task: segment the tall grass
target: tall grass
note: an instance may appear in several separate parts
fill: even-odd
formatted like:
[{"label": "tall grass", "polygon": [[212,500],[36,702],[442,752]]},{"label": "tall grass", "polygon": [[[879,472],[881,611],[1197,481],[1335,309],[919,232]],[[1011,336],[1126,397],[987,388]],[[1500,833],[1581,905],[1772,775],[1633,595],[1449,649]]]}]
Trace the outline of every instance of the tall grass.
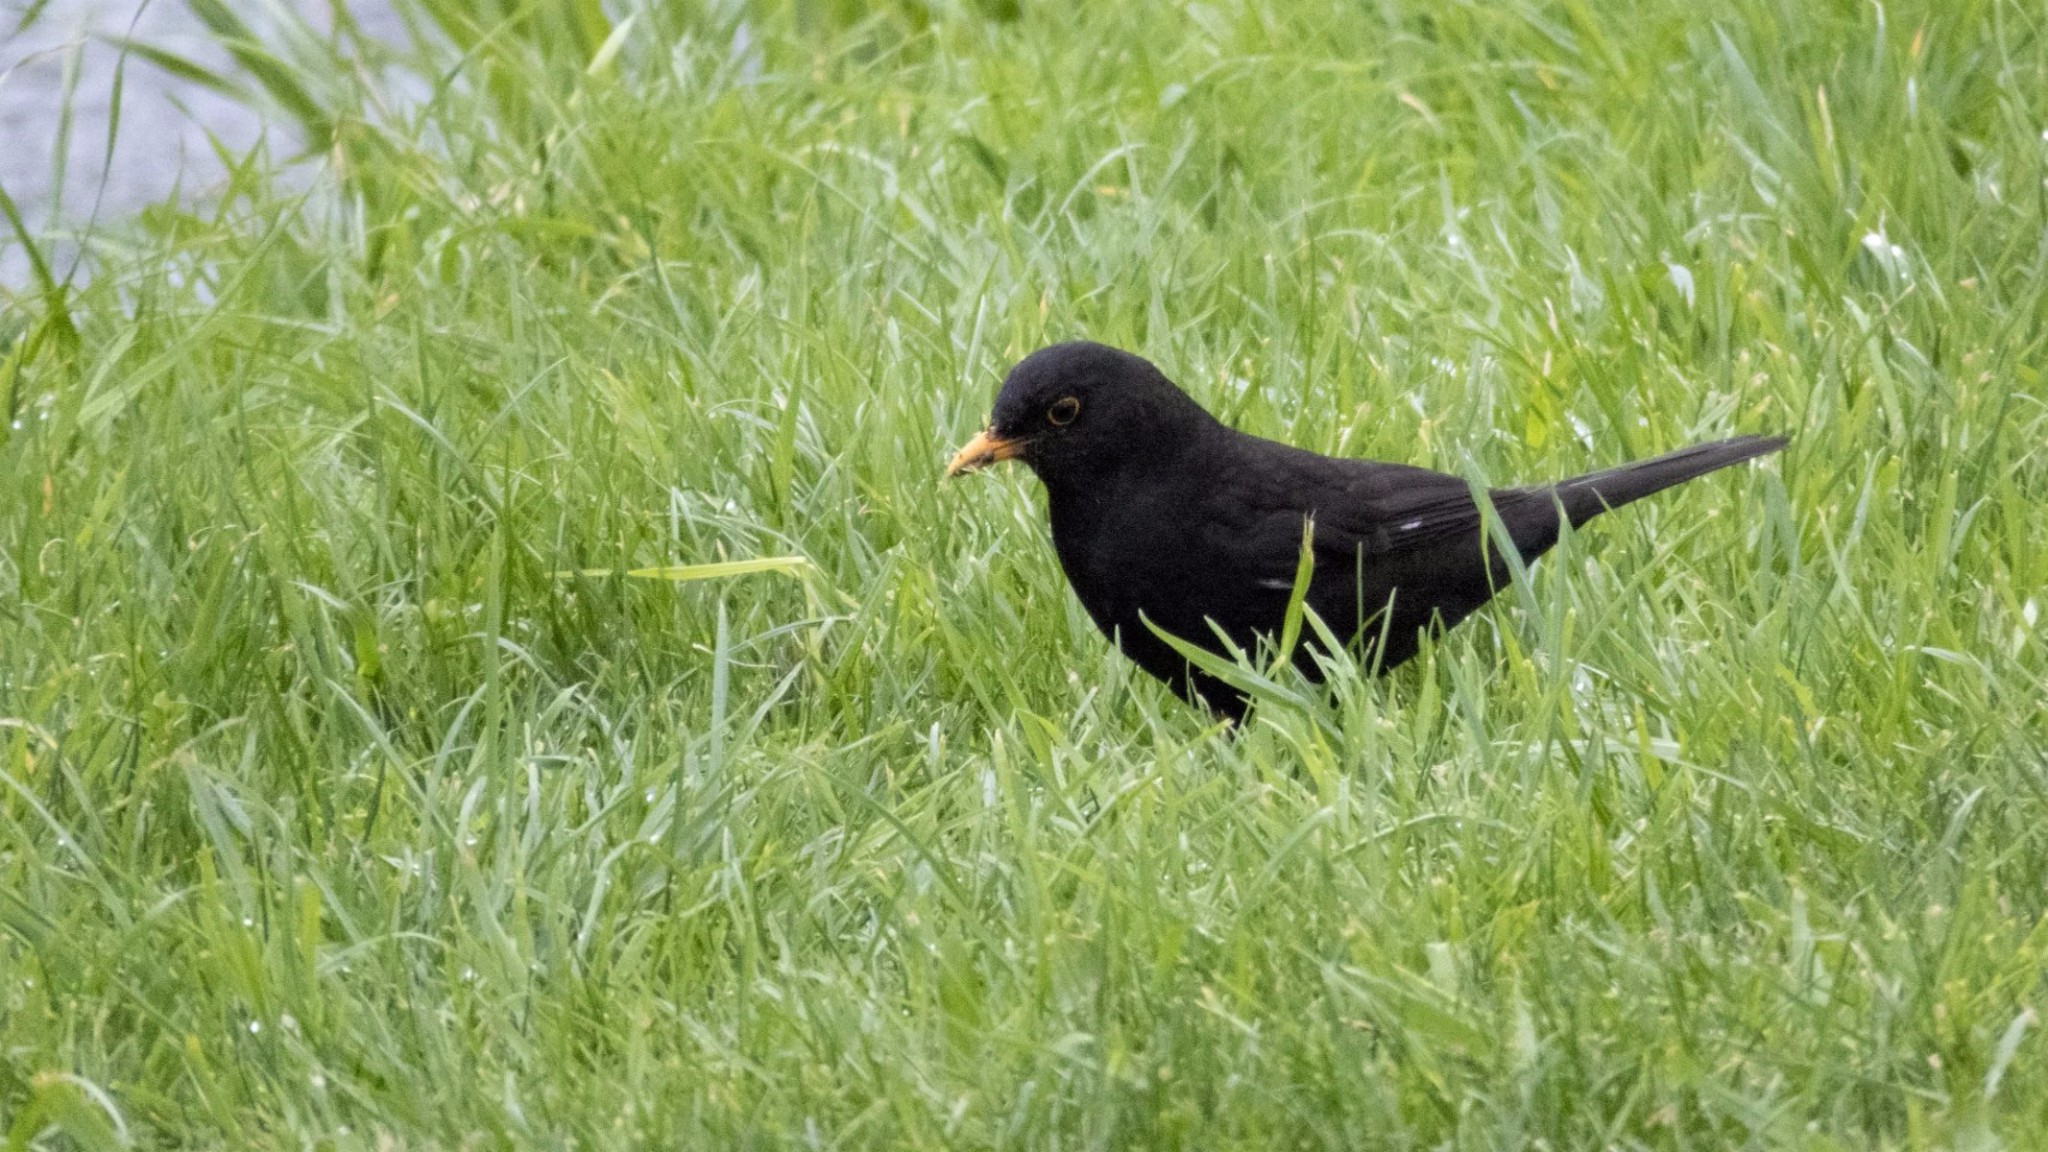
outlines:
[{"label": "tall grass", "polygon": [[[414,41],[396,48],[198,5],[243,62],[232,83],[299,122],[311,157],[241,157],[211,207],[159,209],[96,242],[90,280],[25,288],[0,321],[0,1117],[16,1146],[465,1147],[2031,1147],[2048,1124],[2039,1012],[2048,939],[2047,533],[2048,31],[2035,7],[1999,0],[1370,4],[460,6],[407,0]],[[1789,432],[1787,455],[1632,508],[1574,536],[1521,588],[1390,679],[1278,684],[1233,738],[1121,663],[1067,593],[1025,475],[941,486],[940,463],[978,424],[1006,364],[1044,342],[1081,335],[1141,350],[1236,425],[1323,451],[1415,462],[1502,481],[1562,476],[1737,430]],[[808,565],[685,583],[579,573],[774,557]]]}]

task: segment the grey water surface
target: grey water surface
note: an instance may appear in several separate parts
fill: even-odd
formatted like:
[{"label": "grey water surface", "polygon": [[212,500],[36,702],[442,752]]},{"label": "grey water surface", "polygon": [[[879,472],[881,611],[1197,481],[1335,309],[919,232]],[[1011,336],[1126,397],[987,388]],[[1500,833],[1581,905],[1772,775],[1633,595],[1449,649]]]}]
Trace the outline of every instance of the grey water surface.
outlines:
[{"label": "grey water surface", "polygon": [[[61,278],[78,251],[74,238],[88,227],[117,228],[144,207],[170,199],[202,205],[225,180],[216,146],[237,157],[263,141],[281,158],[300,147],[289,125],[271,124],[252,106],[175,75],[117,46],[122,39],[141,41],[240,81],[226,53],[181,0],[0,0],[0,182],[35,233],[55,232],[48,249]],[[294,11],[322,29],[329,24],[329,0],[227,0],[227,5],[256,27]],[[0,307],[6,291],[29,284],[29,260],[8,227],[0,222]],[[399,39],[404,31],[384,0],[353,0],[346,6],[357,23],[373,35]],[[121,77],[118,129],[110,141],[117,70]]]}]

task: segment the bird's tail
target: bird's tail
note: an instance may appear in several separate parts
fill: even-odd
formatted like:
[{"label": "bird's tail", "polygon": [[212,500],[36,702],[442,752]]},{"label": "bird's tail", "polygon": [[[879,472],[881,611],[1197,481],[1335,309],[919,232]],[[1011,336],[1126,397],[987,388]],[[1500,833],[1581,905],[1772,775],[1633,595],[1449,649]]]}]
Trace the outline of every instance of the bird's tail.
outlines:
[{"label": "bird's tail", "polygon": [[1685,448],[1671,453],[1574,478],[1555,485],[1553,491],[1575,528],[1605,510],[1616,508],[1685,481],[1734,464],[1778,451],[1788,443],[1784,437],[1743,436]]}]

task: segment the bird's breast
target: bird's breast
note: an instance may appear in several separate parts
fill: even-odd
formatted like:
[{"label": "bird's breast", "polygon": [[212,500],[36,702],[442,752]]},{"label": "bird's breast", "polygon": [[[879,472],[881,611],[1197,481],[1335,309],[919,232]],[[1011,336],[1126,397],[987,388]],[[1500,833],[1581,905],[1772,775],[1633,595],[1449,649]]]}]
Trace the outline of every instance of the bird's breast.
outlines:
[{"label": "bird's breast", "polygon": [[1049,501],[1052,536],[1063,569],[1078,599],[1104,633],[1144,634],[1140,616],[1178,633],[1188,631],[1188,614],[1197,626],[1205,605],[1203,574],[1214,558],[1206,556],[1194,509],[1201,495],[1181,485],[1153,484],[1104,484],[1091,489],[1054,493]]}]

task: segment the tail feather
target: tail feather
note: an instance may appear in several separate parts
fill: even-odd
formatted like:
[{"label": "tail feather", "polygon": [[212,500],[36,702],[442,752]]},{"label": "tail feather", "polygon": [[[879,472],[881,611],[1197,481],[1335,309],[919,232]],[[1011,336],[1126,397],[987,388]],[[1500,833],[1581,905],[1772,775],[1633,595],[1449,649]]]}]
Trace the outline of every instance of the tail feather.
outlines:
[{"label": "tail feather", "polygon": [[1722,468],[1780,450],[1787,442],[1784,437],[1743,436],[1684,448],[1671,453],[1584,475],[1555,485],[1553,491],[1575,528],[1608,509],[1616,508],[1672,486]]}]

